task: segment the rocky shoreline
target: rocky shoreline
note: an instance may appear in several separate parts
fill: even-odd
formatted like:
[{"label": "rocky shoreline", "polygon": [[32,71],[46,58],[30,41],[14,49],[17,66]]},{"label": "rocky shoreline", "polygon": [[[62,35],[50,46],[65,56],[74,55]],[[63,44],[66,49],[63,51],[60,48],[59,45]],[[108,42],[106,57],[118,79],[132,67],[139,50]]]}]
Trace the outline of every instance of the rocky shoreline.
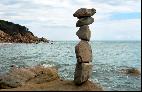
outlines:
[{"label": "rocky shoreline", "polygon": [[78,86],[74,84],[73,80],[67,80],[61,79],[59,75],[58,76],[58,71],[55,67],[51,67],[37,66],[25,68],[16,68],[18,67],[14,66],[15,65],[11,66],[11,70],[7,73],[0,76],[0,91],[103,91],[102,87],[98,84],[93,83],[90,81],[89,80],[83,84]]},{"label": "rocky shoreline", "polygon": [[34,43],[45,42],[49,42],[49,40],[46,40],[48,39],[41,37],[43,38],[39,38],[36,36],[31,32],[29,30],[27,27],[19,25],[20,24],[14,24],[14,23],[3,20],[0,20],[0,43]]}]

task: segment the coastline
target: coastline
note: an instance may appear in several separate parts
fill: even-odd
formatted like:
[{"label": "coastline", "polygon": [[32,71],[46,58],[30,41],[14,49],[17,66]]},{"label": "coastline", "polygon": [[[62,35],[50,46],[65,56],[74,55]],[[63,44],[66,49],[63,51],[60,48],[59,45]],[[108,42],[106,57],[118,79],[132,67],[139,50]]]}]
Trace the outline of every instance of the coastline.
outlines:
[{"label": "coastline", "polygon": [[[79,86],[74,84],[73,80],[67,80],[61,79],[56,68],[55,70],[55,67],[51,67],[37,66],[26,68],[17,68],[14,66],[13,65],[9,73],[5,76],[0,76],[0,79],[4,81],[0,81],[0,91],[103,91],[102,87],[101,86],[90,81],[85,82],[84,84],[80,85]],[[6,80],[9,79],[9,81]],[[19,82],[14,82],[17,81]],[[19,80],[20,78],[20,82]],[[18,75],[15,75],[16,74]],[[9,75],[11,76],[8,76]]]}]

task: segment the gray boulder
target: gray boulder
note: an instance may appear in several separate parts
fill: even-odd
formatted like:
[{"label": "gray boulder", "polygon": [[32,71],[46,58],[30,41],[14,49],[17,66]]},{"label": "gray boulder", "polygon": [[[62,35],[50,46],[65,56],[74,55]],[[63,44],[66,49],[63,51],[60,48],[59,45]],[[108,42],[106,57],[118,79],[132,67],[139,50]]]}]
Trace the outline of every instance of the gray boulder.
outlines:
[{"label": "gray boulder", "polygon": [[94,18],[90,17],[84,17],[86,18],[82,18],[77,21],[76,26],[76,27],[80,27],[85,25],[89,25],[93,23],[94,22]]},{"label": "gray boulder", "polygon": [[76,85],[80,85],[87,81],[90,77],[92,73],[92,67],[93,67],[91,63],[77,63],[76,66],[74,77],[74,82]]},{"label": "gray boulder", "polygon": [[88,41],[90,41],[91,33],[90,29],[89,31],[89,26],[87,25],[83,25],[85,26],[81,26],[79,29],[76,33],[76,34],[79,38],[80,39]]},{"label": "gray boulder", "polygon": [[92,62],[92,51],[91,47],[87,41],[82,40],[76,45],[75,50],[77,61],[77,62],[86,63]]},{"label": "gray boulder", "polygon": [[77,10],[73,15],[75,17],[79,18],[80,20],[80,18],[93,16],[96,12],[96,9],[92,8],[93,9],[81,8]]}]

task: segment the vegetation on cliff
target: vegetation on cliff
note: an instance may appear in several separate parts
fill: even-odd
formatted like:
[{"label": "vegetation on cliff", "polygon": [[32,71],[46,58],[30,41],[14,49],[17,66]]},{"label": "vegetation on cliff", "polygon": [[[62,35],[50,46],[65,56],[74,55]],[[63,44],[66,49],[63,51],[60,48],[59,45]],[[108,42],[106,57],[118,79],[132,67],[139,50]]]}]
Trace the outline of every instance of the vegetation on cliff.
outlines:
[{"label": "vegetation on cliff", "polygon": [[[43,38],[38,38],[37,36],[33,36],[35,35],[31,32],[29,30],[27,27],[19,25],[20,24],[14,24],[14,23],[3,20],[0,20],[0,42],[9,42],[24,43],[30,43],[41,42]],[[48,40],[44,39],[43,43],[44,42],[48,42]]]}]

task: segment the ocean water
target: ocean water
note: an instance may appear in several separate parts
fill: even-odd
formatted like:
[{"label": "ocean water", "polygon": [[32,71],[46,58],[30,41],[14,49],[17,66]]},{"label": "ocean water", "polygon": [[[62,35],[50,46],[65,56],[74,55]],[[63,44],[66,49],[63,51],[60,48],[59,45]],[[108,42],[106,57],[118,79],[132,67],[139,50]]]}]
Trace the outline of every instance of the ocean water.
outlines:
[{"label": "ocean water", "polygon": [[[132,68],[131,67],[139,69],[141,73],[141,42],[137,41],[91,41],[90,43],[92,48],[93,56],[93,63],[92,61],[93,67],[93,72],[91,77],[90,80],[101,85],[104,89],[104,90],[115,91],[140,91],[141,89],[141,75],[137,76],[127,75],[129,74],[125,74],[118,72],[122,69]],[[20,44],[16,43],[10,44],[6,44],[0,43],[0,73],[2,73],[6,72],[10,69],[10,65],[16,64],[19,67],[26,67],[38,65],[56,66],[58,68],[59,74],[63,79],[68,79],[73,80],[75,68],[76,61],[75,48],[74,48],[78,41],[56,41],[58,42],[53,42],[53,44],[48,43],[30,44]]]}]

